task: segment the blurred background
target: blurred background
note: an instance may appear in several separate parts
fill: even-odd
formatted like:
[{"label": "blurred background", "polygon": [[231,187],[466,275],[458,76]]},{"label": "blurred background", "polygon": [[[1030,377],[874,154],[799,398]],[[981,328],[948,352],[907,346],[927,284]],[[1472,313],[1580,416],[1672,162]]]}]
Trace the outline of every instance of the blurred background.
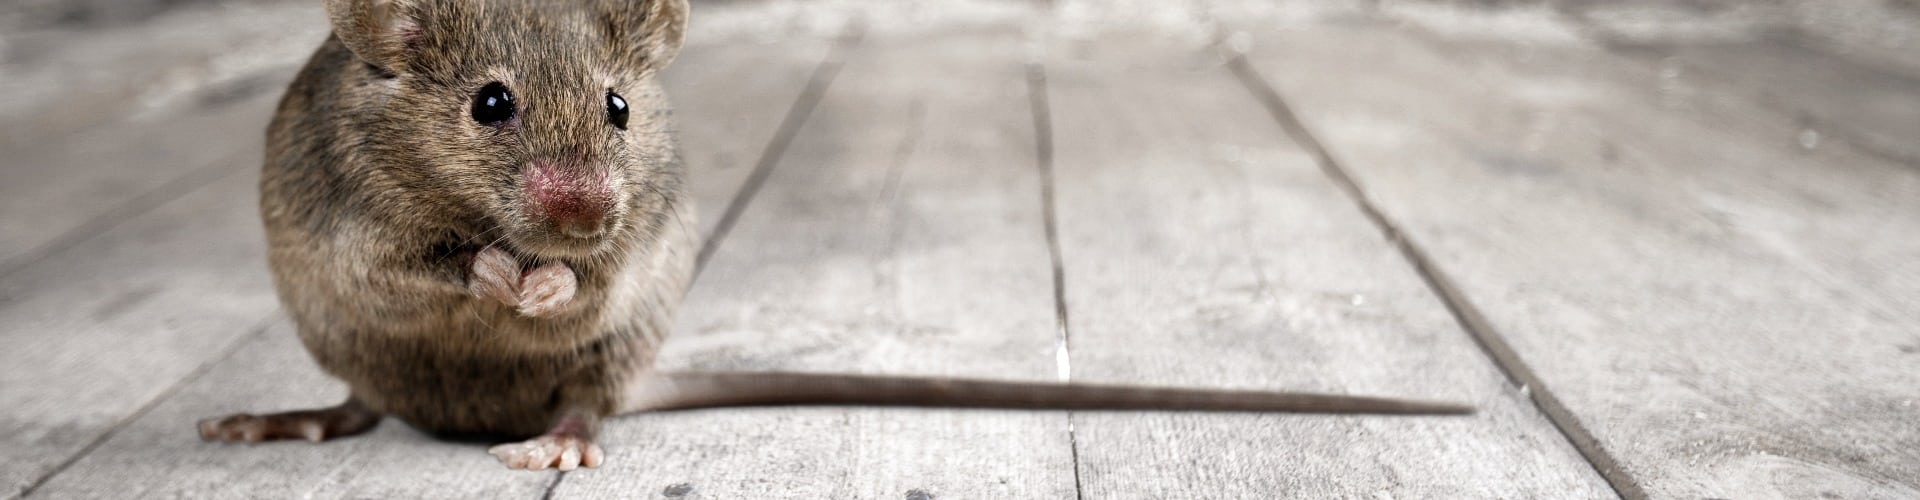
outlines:
[{"label": "blurred background", "polygon": [[1465,418],[999,412],[853,408],[754,409],[632,416],[608,424],[609,466],[595,472],[506,474],[478,445],[436,441],[395,423],[341,443],[231,447],[199,442],[189,426],[207,415],[331,405],[345,395],[304,354],[272,293],[256,209],[263,129],[286,83],[329,31],[318,0],[0,0],[0,346],[0,496],[94,497],[1239,498],[1920,498],[1920,3],[1913,0],[1317,1],[696,0],[685,51],[665,75],[709,253],[659,365],[669,369],[783,369],[1337,392],[1472,402],[1480,412]]}]

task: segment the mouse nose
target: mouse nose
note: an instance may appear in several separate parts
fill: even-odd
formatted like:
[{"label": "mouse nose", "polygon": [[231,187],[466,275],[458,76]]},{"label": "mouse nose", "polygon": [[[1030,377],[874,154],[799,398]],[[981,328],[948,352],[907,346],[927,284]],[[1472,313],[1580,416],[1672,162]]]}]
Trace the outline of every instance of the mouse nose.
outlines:
[{"label": "mouse nose", "polygon": [[553,225],[562,233],[574,237],[584,238],[598,235],[602,230],[604,220],[613,203],[613,189],[606,173],[582,166],[557,164],[553,162],[536,160],[528,164],[523,172],[525,179],[523,191],[535,216]]}]

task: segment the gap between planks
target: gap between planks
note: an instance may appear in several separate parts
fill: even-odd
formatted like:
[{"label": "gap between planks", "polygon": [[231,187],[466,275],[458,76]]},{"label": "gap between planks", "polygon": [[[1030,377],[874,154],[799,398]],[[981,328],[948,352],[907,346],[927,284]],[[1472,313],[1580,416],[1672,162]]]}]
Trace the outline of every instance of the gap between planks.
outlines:
[{"label": "gap between planks", "polygon": [[1237,79],[1262,105],[1294,142],[1307,151],[1324,172],[1376,227],[1415,270],[1425,284],[1444,304],[1451,315],[1506,377],[1521,389],[1620,497],[1630,500],[1644,500],[1650,497],[1640,485],[1579,421],[1577,417],[1559,400],[1451,279],[1435,265],[1424,249],[1378,209],[1362,187],[1297,117],[1277,90],[1241,54],[1230,53],[1227,66]]},{"label": "gap between planks", "polygon": [[[1053,131],[1044,64],[1036,61],[1027,64],[1027,79],[1030,109],[1035,133],[1036,160],[1041,182],[1041,198],[1045,235],[1049,252],[1055,309],[1057,338],[1056,355],[1058,374],[1061,383],[1071,383],[1071,325],[1067,308],[1063,261],[1059,243],[1055,196],[1055,182],[1053,158]],[[1073,411],[1067,411],[1066,416],[1075,499],[1085,500],[1080,469],[1079,449]]]},{"label": "gap between planks", "polygon": [[838,39],[811,74],[807,83],[755,163],[754,169],[728,204],[714,228],[697,255],[694,270],[688,283],[698,283],[699,276],[758,192],[794,138],[845,64],[845,54],[861,42],[863,31],[856,27]]}]

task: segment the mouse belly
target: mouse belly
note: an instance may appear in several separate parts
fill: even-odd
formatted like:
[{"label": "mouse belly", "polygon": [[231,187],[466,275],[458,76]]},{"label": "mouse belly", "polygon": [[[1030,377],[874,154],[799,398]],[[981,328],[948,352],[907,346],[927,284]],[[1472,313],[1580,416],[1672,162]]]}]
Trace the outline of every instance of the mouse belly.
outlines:
[{"label": "mouse belly", "polygon": [[546,431],[566,411],[590,411],[606,414],[612,411],[619,381],[606,342],[595,342],[573,352],[533,353],[493,350],[471,342],[396,338],[383,334],[338,335],[325,339],[306,339],[315,359],[326,371],[349,384],[353,396],[375,411],[396,417],[420,430],[441,435],[534,436]]},{"label": "mouse belly", "polygon": [[445,435],[486,435],[527,438],[545,431],[557,418],[562,390],[561,379],[550,369],[528,369],[527,364],[508,361],[442,358],[418,365],[390,366],[361,371],[358,380],[347,380],[356,395],[374,410],[397,418],[422,431]]}]

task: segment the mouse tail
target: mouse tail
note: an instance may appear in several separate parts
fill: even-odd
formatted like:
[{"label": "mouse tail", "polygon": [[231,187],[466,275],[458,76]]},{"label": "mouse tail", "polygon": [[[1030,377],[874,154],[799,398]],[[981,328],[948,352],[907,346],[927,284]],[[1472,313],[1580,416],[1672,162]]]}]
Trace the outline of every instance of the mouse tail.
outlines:
[{"label": "mouse tail", "polygon": [[1080,384],[1056,384],[956,378],[932,378],[781,372],[670,372],[650,374],[630,388],[623,412],[743,406],[834,405],[1087,410],[1147,410],[1392,414],[1472,414],[1471,406],[1450,403],[1314,393],[1219,390]]}]

